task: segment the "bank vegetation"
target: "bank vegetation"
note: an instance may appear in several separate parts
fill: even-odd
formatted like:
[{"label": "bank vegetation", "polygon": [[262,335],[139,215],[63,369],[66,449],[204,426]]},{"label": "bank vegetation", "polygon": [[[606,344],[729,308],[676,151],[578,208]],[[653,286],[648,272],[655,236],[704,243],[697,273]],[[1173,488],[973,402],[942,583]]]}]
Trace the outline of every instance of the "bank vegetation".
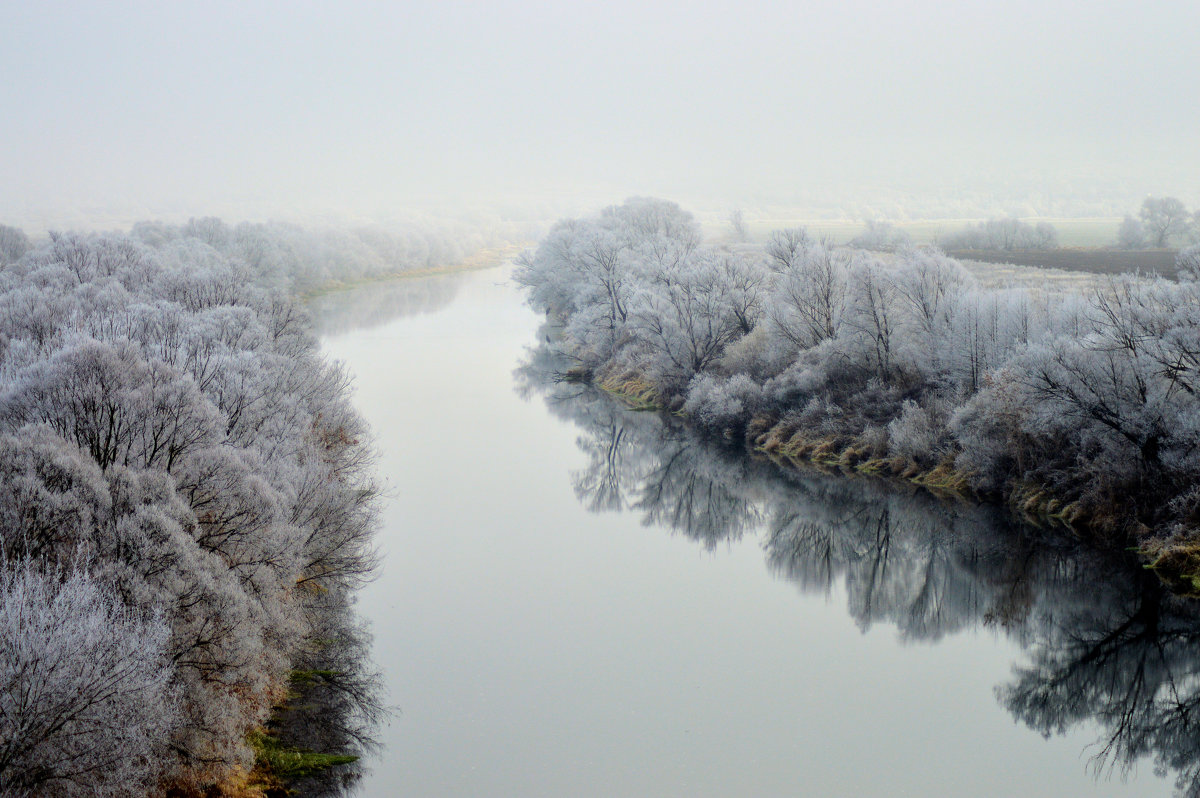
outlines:
[{"label": "bank vegetation", "polygon": [[368,748],[381,707],[368,661],[368,637],[353,613],[354,590],[374,576],[377,496],[369,431],[350,403],[350,376],[320,354],[298,294],[323,285],[448,265],[488,242],[455,233],[314,232],[286,225],[227,225],[214,218],[176,226],[142,223],[127,234],[55,234],[36,242],[15,228],[0,228],[0,794],[16,796],[253,796],[340,766],[342,782],[355,778],[345,768]]},{"label": "bank vegetation", "polygon": [[1048,285],[983,287],[961,264],[934,248],[902,247],[892,254],[835,247],[798,229],[777,230],[765,244],[704,245],[691,216],[670,202],[635,198],[592,217],[561,221],[523,262],[516,277],[557,326],[559,345],[573,362],[566,379],[590,380],[639,406],[680,412],[701,428],[790,460],[913,479],[935,490],[1010,502],[1031,516],[1056,520],[1118,545],[1138,544],[1151,562],[1186,589],[1200,588],[1200,266],[1200,248],[1181,251],[1177,280],[1129,275],[1104,278],[1087,292]]}]

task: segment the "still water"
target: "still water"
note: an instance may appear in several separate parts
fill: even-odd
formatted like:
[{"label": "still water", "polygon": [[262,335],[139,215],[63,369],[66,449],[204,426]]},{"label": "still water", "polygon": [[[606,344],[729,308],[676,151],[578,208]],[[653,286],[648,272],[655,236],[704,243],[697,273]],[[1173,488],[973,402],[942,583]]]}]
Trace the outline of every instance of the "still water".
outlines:
[{"label": "still water", "polygon": [[790,472],[695,437],[658,414],[632,412],[586,387],[561,382],[539,318],[525,306],[507,268],[383,285],[321,298],[312,307],[324,348],[356,375],[356,403],[376,433],[388,495],[380,540],[384,561],[381,577],[362,592],[359,608],[375,631],[374,655],[398,712],[379,734],[383,745],[358,793],[367,796],[1171,796],[1176,778],[1189,788],[1200,765],[1200,626],[1190,605],[1164,594],[1152,578],[1123,559],[1084,550],[1068,538],[1012,525],[1000,514],[860,479]]}]

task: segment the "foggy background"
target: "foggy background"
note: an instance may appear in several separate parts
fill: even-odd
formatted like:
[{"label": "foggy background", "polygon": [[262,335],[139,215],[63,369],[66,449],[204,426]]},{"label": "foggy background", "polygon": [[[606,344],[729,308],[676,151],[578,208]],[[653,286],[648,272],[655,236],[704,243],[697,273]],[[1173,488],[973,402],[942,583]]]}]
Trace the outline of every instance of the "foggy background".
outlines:
[{"label": "foggy background", "polygon": [[669,197],[695,209],[785,206],[814,218],[1024,216],[1112,216],[1135,210],[1147,193],[1200,202],[1200,57],[1195,46],[1200,4],[1193,2],[773,2],[409,2],[384,4],[183,2],[0,2],[0,220],[35,230],[53,225],[95,226],[214,213],[234,219],[386,220],[403,209],[486,208],[498,213],[559,215],[641,194]]}]

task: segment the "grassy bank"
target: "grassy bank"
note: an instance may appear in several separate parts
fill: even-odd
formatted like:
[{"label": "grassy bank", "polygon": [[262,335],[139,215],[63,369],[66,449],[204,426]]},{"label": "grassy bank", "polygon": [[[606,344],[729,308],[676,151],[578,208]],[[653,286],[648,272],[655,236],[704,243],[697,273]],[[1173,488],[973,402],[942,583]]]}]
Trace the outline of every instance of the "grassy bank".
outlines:
[{"label": "grassy bank", "polygon": [[[854,478],[880,479],[917,486],[943,501],[1002,504],[1008,507],[1020,522],[1037,527],[1056,527],[1105,547],[1133,548],[1142,556],[1145,567],[1153,570],[1177,593],[1200,596],[1200,544],[1159,539],[1117,502],[1089,502],[1080,497],[1062,496],[1035,482],[1016,482],[997,492],[980,492],[973,487],[973,474],[956,466],[953,452],[945,455],[932,465],[879,451],[875,443],[853,435],[815,435],[793,423],[759,415],[751,420],[743,434],[747,451],[763,455],[782,468],[812,469]],[[568,376],[575,381],[590,382],[634,411],[667,411],[657,388],[646,378],[631,370],[599,377],[582,371]],[[676,410],[673,415],[687,419],[687,414]],[[728,430],[726,437],[737,437],[736,431]]]},{"label": "grassy bank", "polygon": [[889,456],[873,451],[871,443],[855,437],[812,436],[790,424],[756,417],[746,432],[746,444],[751,450],[762,453],[784,468],[810,468],[852,476],[895,480],[917,485],[941,500],[1000,503],[1009,507],[1020,521],[1031,525],[1060,527],[1102,546],[1128,547],[1139,552],[1146,568],[1151,569],[1177,593],[1200,596],[1200,543],[1161,539],[1117,502],[1089,502],[1080,497],[1057,496],[1045,486],[1029,482],[1015,483],[996,493],[981,493],[972,488],[972,474],[957,467],[951,453],[933,465],[924,465],[902,457]]}]

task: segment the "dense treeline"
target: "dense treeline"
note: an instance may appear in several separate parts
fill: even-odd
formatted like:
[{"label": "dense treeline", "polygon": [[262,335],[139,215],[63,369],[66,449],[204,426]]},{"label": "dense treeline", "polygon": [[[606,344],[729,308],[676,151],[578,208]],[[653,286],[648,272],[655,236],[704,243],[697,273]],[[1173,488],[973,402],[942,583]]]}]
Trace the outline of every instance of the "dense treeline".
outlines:
[{"label": "dense treeline", "polygon": [[281,222],[227,224],[218,218],[193,219],[181,226],[147,221],[134,225],[129,235],[157,248],[189,241],[205,244],[224,256],[245,264],[259,285],[300,294],[335,284],[386,276],[405,271],[435,268],[457,263],[481,249],[505,243],[510,237],[521,241],[529,236],[522,226],[491,220],[487,225],[441,219],[425,219],[394,228],[364,227],[352,230],[308,228]]},{"label": "dense treeline", "polygon": [[909,643],[929,642],[985,626],[1009,637],[1023,652],[1009,680],[996,687],[996,698],[1013,717],[1046,737],[1080,726],[1096,733],[1096,743],[1085,750],[1096,775],[1130,771],[1153,760],[1154,771],[1173,775],[1179,795],[1200,795],[1200,675],[1195,651],[1200,641],[1200,616],[1195,602],[1173,595],[1126,552],[1087,546],[1067,531],[1015,524],[997,507],[940,500],[905,485],[841,478],[811,469],[783,469],[716,441],[668,415],[630,412],[598,390],[558,379],[564,365],[545,344],[535,349],[517,375],[525,392],[543,394],[550,411],[576,425],[587,464],[571,476],[578,499],[592,511],[628,511],[711,549],[746,536],[759,535],[770,570],[811,594],[845,596],[847,611],[863,630],[886,623]]},{"label": "dense treeline", "polygon": [[1013,218],[996,218],[970,225],[964,230],[944,237],[937,242],[944,250],[999,250],[1003,251],[1052,249],[1058,246],[1058,235],[1055,226],[1042,221],[1035,225]]},{"label": "dense treeline", "polygon": [[591,380],[644,405],[683,411],[698,425],[785,455],[917,478],[933,485],[1012,499],[1031,511],[1050,513],[1122,539],[1133,535],[1165,563],[1196,572],[1193,551],[1200,510],[1200,285],[1196,249],[1183,252],[1179,282],[1123,276],[1085,296],[1046,289],[981,287],[958,263],[935,249],[904,249],[892,256],[833,248],[799,230],[778,231],[763,248],[703,246],[691,216],[672,203],[636,198],[591,218],[564,221],[555,226],[517,272],[533,303],[561,324],[560,345],[573,360],[573,377]]},{"label": "dense treeline", "polygon": [[[331,279],[352,279],[404,264],[421,266],[461,256],[461,251],[434,248],[432,240],[312,236],[292,227],[228,226],[202,219],[180,229],[140,224],[131,235],[54,235],[40,245],[3,230],[0,273],[0,795],[200,794],[214,785],[246,784],[254,759],[249,742],[271,743],[261,727],[301,681],[318,681],[307,704],[329,708],[314,717],[295,707],[271,721],[299,734],[363,745],[375,705],[368,677],[347,664],[363,662],[365,638],[351,615],[352,591],[374,572],[375,488],[365,425],[350,405],[348,374],[321,357],[293,293]],[[381,252],[401,245],[415,247],[389,261]],[[362,245],[335,257],[336,249],[356,238]]]},{"label": "dense treeline", "polygon": [[[238,262],[258,286],[298,295],[335,284],[382,277],[406,271],[436,268],[456,263],[484,248],[531,238],[535,225],[488,220],[417,219],[405,225],[361,227],[355,229],[313,228],[282,222],[229,224],[216,217],[203,217],[177,225],[155,222],[140,222],[132,226],[127,237],[173,257],[220,257]],[[30,238],[20,229],[0,225],[0,263],[17,261],[31,246]]]}]

